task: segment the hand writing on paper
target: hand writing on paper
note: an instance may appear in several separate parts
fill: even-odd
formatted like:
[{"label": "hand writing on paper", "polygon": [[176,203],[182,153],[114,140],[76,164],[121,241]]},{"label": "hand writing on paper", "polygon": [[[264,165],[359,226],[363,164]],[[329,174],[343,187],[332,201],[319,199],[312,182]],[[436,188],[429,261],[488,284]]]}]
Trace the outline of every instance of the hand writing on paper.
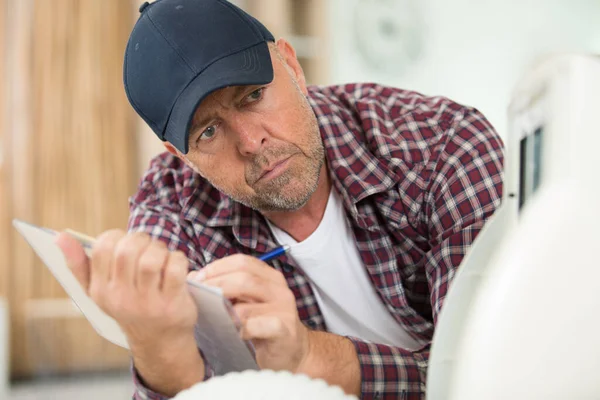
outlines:
[{"label": "hand writing on paper", "polygon": [[203,270],[190,273],[190,278],[204,284],[221,288],[225,297],[229,298],[234,304],[234,309],[242,324],[241,334],[243,339],[252,341],[256,350],[257,363],[262,368],[277,370],[287,370],[299,373],[309,351],[309,331],[301,322],[298,315],[295,298],[282,274],[256,258],[243,255],[234,255],[214,262],[206,266]]},{"label": "hand writing on paper", "polygon": [[197,316],[197,310],[185,283],[188,270],[188,260],[182,252],[170,252],[162,242],[152,240],[148,235],[140,233],[127,234],[118,230],[111,230],[100,235],[93,246],[91,257],[87,257],[80,243],[69,234],[61,233],[57,238],[57,244],[62,250],[69,266],[87,293],[101,309],[116,320],[126,334],[136,369],[149,387],[166,395],[172,395],[196,382],[201,381],[204,375],[204,365],[196,347],[193,331]]},{"label": "hand writing on paper", "polygon": [[330,384],[342,387],[348,394],[360,395],[360,366],[354,345],[346,338],[329,333],[309,330],[300,321],[294,296],[282,274],[256,258],[243,255],[234,255],[214,262],[206,266],[203,270],[191,272],[189,278],[205,284],[221,288],[225,296],[231,300],[241,321],[243,339],[252,340],[255,347],[258,365],[263,369],[286,370],[296,373],[302,373],[314,378],[322,378]]}]

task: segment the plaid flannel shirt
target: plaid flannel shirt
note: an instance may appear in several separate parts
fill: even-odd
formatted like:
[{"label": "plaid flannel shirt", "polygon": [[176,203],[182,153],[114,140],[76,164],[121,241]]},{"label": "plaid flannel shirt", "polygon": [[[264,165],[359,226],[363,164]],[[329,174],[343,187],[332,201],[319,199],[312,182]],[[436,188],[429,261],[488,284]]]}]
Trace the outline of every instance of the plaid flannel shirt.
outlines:
[{"label": "plaid flannel shirt", "polygon": [[[502,191],[503,143],[487,120],[475,109],[463,106],[442,97],[427,97],[417,93],[373,84],[349,84],[329,87],[309,87],[308,99],[317,117],[334,188],[339,192],[354,233],[356,244],[373,286],[392,316],[422,347],[415,351],[369,342],[354,337],[348,338],[354,343],[360,364],[362,399],[419,399],[424,397],[429,350],[435,324],[451,281],[466,252],[487,220],[501,203]],[[235,253],[256,254],[272,250],[277,244],[261,214],[232,200],[218,191],[175,157],[165,153],[154,159],[142,180],[138,191],[131,199],[130,231],[141,231],[165,242],[171,250],[179,249],[187,255],[193,269],[201,268],[212,261]],[[300,318],[310,329],[327,330],[309,281],[291,258],[284,256],[271,264],[283,273],[295,296]],[[161,395],[146,388],[134,372],[136,387],[134,399],[164,399]]]}]

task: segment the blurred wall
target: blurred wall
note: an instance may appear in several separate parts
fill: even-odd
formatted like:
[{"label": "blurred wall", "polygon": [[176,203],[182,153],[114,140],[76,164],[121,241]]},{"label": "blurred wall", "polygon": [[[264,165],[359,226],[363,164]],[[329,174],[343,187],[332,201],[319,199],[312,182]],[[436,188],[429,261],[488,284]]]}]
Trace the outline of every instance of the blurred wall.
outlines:
[{"label": "blurred wall", "polygon": [[59,230],[70,228],[95,235],[110,228],[125,228],[128,216],[127,197],[133,193],[138,175],[134,117],[122,88],[122,59],[126,40],[132,25],[130,6],[123,8],[123,0],[3,0],[1,41],[4,49],[1,101],[3,118],[0,127],[0,171],[2,180],[0,219],[3,244],[0,255],[0,288],[8,299],[10,315],[11,373],[14,378],[97,369],[128,368],[128,353],[101,339],[72,304],[56,280],[9,223],[14,218]]},{"label": "blurred wall", "polygon": [[[586,51],[600,53],[600,0],[425,0],[329,0],[329,22],[332,54],[331,82],[376,81],[433,95],[443,95],[463,103],[477,107],[490,119],[502,136],[506,135],[506,111],[512,89],[521,73],[542,54],[563,51]],[[371,39],[372,59],[387,51],[391,66],[379,59],[378,66],[368,61],[368,50],[361,51],[359,36],[367,42]],[[388,49],[377,52],[378,46]]]}]

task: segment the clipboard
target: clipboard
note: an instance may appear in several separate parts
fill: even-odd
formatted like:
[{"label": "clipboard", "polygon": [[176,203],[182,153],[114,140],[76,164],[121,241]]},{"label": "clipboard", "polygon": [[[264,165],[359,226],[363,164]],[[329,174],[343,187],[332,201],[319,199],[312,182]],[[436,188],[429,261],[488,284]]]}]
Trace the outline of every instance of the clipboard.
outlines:
[{"label": "clipboard", "polygon": [[[198,316],[195,332],[196,343],[207,363],[217,376],[231,372],[260,369],[255,360],[252,343],[242,340],[239,335],[239,324],[234,322],[236,317],[228,298],[222,297],[221,290],[187,280],[188,289],[198,308]],[[100,308],[87,294],[67,265],[63,253],[55,243],[57,232],[50,229],[36,226],[14,218],[13,225],[24,238],[47,267],[99,335],[119,346],[129,349],[126,336],[117,322],[105,313]],[[89,255],[94,239],[72,231],[68,231],[80,241]]]}]

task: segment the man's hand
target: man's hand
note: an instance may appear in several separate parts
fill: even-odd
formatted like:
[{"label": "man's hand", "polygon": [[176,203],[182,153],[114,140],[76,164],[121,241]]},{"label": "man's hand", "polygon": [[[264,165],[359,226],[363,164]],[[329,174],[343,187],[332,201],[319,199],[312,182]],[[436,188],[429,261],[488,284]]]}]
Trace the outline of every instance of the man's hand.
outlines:
[{"label": "man's hand", "polygon": [[256,258],[243,255],[234,255],[213,262],[200,271],[191,273],[189,277],[204,284],[221,288],[224,296],[233,301],[235,311],[242,323],[242,338],[253,342],[256,350],[257,362],[261,368],[297,372],[302,368],[302,364],[309,352],[309,331],[301,322],[298,315],[295,298],[282,274]]},{"label": "man's hand", "polygon": [[182,252],[170,252],[162,242],[152,240],[148,235],[140,233],[128,234],[118,230],[111,230],[100,235],[92,248],[91,258],[87,257],[80,243],[68,234],[62,232],[57,238],[57,244],[62,250],[69,266],[85,290],[101,309],[117,321],[127,337],[136,368],[147,386],[166,395],[173,395],[196,382],[201,381],[204,375],[204,365],[196,347],[193,331],[197,316],[197,310],[185,283],[188,270],[188,260]]},{"label": "man's hand", "polygon": [[284,370],[305,374],[311,377],[324,379],[330,384],[341,386],[349,394],[360,395],[360,367],[354,346],[350,340],[330,333],[311,331],[303,325],[299,318],[295,298],[284,277],[281,273],[256,258],[243,255],[235,255],[213,262],[200,271],[190,272],[190,279],[209,285],[221,288],[224,295],[232,301],[234,308],[242,323],[242,337],[254,343],[258,365],[263,369]]}]

